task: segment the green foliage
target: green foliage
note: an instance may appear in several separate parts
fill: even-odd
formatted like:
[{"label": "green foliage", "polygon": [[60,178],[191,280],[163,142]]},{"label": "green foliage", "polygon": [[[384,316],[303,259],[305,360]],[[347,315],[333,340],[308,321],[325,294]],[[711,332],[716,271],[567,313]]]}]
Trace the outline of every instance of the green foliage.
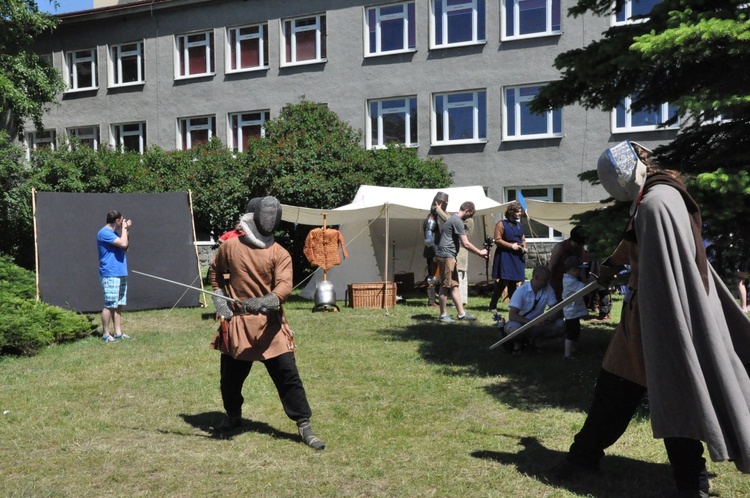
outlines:
[{"label": "green foliage", "polygon": [[0,124],[0,130],[18,130],[19,136],[23,131],[23,127],[25,119],[32,119],[38,129],[42,129],[42,117],[47,103],[56,103],[56,94],[64,89],[64,84],[59,73],[46,61],[30,49],[36,37],[46,31],[55,29],[59,21],[53,17],[39,11],[34,0],[0,0],[0,114],[3,120]]},{"label": "green foliage", "polygon": [[29,355],[34,354],[43,347],[56,343],[67,342],[90,335],[96,327],[87,317],[56,307],[44,304],[35,300],[35,279],[32,273],[13,264],[8,256],[0,256],[0,354],[18,354]]},{"label": "green foliage", "polygon": [[365,162],[370,184],[377,185],[383,185],[406,188],[436,188],[449,187],[452,183],[453,173],[448,170],[447,166],[441,159],[429,158],[423,160],[418,158],[417,150],[400,145],[389,145],[384,149],[371,150],[367,152]]},{"label": "green foliage", "polygon": [[27,183],[31,172],[24,166],[24,151],[21,147],[12,143],[5,132],[0,131],[0,224],[3,228],[3,235],[0,239],[0,253],[19,255],[29,250],[33,255],[33,241],[31,237],[33,224],[32,220],[31,195]]},{"label": "green foliage", "polygon": [[[544,87],[530,107],[536,112],[578,103],[586,107],[609,111],[630,95],[633,110],[655,108],[666,101],[679,107],[680,130],[674,141],[654,151],[661,163],[686,175],[688,188],[702,206],[706,237],[715,243],[719,254],[724,255],[725,273],[750,254],[750,225],[744,222],[750,214],[750,196],[746,171],[750,165],[750,89],[746,71],[750,64],[750,22],[746,3],[733,0],[663,0],[654,6],[646,21],[609,28],[602,38],[582,48],[559,54],[554,63],[561,72],[561,78]],[[597,15],[609,15],[613,9],[611,0],[580,0],[569,11],[569,15],[581,15],[587,12]],[[605,240],[611,239],[607,232],[620,231],[620,225],[594,222]],[[592,214],[587,221],[591,222],[598,214]],[[616,10],[623,3],[618,0]]]},{"label": "green foliage", "polygon": [[401,146],[391,146],[386,149],[367,151],[361,147],[362,133],[341,120],[333,111],[320,104],[301,99],[299,103],[286,105],[278,118],[266,122],[266,136],[249,141],[247,153],[252,174],[248,175],[248,189],[255,195],[274,195],[283,203],[329,209],[351,202],[359,186],[363,184],[386,186],[430,188],[447,187],[452,183],[452,175],[440,159],[419,160],[415,151]]},{"label": "green foliage", "polygon": [[[302,99],[298,103],[286,105],[278,117],[265,123],[265,137],[249,140],[246,154],[248,198],[269,195],[276,196],[282,203],[287,204],[329,209],[351,202],[359,186],[363,184],[398,187],[436,188],[449,186],[452,182],[452,174],[441,159],[419,160],[415,150],[399,146],[391,146],[383,150],[365,150],[361,145],[362,133],[339,119],[337,115],[324,105]],[[310,227],[298,227],[287,223],[280,241],[295,257],[295,275],[303,275],[310,268],[301,252]]]},{"label": "green foliage", "polygon": [[354,130],[329,109],[316,103],[302,100],[299,104],[285,106],[278,118],[265,122],[266,136],[249,141],[247,153],[251,158],[251,170],[255,173],[248,176],[248,188],[254,195],[274,195],[283,203],[308,206],[315,206],[327,209],[349,202],[359,185],[366,182],[366,176],[362,174],[364,169],[364,156],[360,145],[361,133]]}]

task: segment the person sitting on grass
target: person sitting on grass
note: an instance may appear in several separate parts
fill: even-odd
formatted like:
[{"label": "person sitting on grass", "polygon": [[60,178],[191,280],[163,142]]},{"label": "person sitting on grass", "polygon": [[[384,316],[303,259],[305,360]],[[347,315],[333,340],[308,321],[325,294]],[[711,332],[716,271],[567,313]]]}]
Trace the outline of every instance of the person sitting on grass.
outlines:
[{"label": "person sitting on grass", "polygon": [[[508,335],[533,319],[542,315],[548,306],[552,307],[558,303],[553,290],[549,284],[550,276],[550,270],[545,266],[537,266],[533,271],[531,280],[519,286],[511,299],[509,306],[509,320],[505,327],[505,333]],[[520,354],[525,343],[535,348],[552,341],[557,342],[564,332],[564,323],[557,313],[552,317],[544,320],[525,332],[523,340],[517,338],[513,344],[513,354]]]}]

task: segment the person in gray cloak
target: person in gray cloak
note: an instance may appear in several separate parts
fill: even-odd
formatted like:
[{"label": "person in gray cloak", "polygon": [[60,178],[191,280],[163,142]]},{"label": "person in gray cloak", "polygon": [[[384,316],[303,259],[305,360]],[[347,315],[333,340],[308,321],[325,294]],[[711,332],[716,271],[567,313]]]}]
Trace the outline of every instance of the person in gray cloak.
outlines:
[{"label": "person in gray cloak", "polygon": [[605,151],[598,160],[598,174],[604,188],[617,200],[633,201],[630,220],[622,242],[605,263],[613,275],[627,262],[631,265],[632,273],[619,324],[608,347],[596,385],[593,402],[583,427],[575,437],[565,460],[551,469],[551,478],[566,479],[582,472],[598,471],[605,449],[614,444],[624,432],[647,390],[654,438],[663,439],[680,497],[708,497],[709,485],[701,441],[705,442],[712,461],[731,460],[741,472],[750,473],[750,322],[707,260],[700,233],[702,222],[699,208],[676,173],[662,169],[652,159],[651,151],[636,143],[625,141]]}]

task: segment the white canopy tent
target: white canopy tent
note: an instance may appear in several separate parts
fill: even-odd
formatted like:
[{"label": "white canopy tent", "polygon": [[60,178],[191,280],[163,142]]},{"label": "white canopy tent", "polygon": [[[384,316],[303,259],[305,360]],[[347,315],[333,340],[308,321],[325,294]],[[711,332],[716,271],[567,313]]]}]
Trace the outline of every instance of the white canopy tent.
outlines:
[{"label": "white canopy tent", "polygon": [[[474,245],[481,248],[485,237],[492,236],[496,220],[501,220],[507,204],[501,204],[486,196],[481,186],[458,187],[435,189],[412,189],[361,185],[351,204],[328,210],[284,205],[282,220],[298,224],[323,226],[325,217],[326,226],[338,226],[345,240],[349,257],[328,272],[328,280],[333,284],[338,300],[344,299],[347,286],[354,283],[394,281],[394,275],[401,273],[413,273],[416,281],[420,281],[425,277],[426,262],[423,256],[424,240],[422,225],[437,192],[442,191],[449,194],[448,212],[457,212],[462,203],[471,200],[476,207],[474,235],[470,238]],[[599,203],[553,203],[529,200],[527,206],[530,217],[565,234],[572,228],[570,215],[599,207]],[[475,257],[469,263],[469,281],[473,283],[488,279],[485,262]],[[313,297],[318,281],[323,280],[323,271],[318,270],[300,294],[309,299]]]}]

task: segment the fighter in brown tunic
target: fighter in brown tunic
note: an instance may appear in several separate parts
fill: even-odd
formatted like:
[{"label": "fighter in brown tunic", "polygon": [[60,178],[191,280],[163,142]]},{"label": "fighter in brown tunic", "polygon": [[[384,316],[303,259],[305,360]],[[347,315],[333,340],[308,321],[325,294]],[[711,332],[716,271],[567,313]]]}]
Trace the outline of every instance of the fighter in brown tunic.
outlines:
[{"label": "fighter in brown tunic", "polygon": [[241,220],[244,235],[227,240],[219,247],[209,270],[209,277],[214,291],[240,301],[242,305],[214,298],[217,310],[223,319],[222,325],[211,344],[211,348],[221,351],[221,393],[227,417],[220,430],[228,432],[242,425],[242,388],[254,362],[259,361],[264,364],[275,385],[287,416],[296,422],[303,441],[314,449],[323,450],[326,444],[312,432],[309,420],[312,414],[296,364],[293,334],[285,318],[281,305],[290,295],[292,288],[292,262],[289,253],[273,239],[281,219],[281,204],[273,197],[251,199]]}]

